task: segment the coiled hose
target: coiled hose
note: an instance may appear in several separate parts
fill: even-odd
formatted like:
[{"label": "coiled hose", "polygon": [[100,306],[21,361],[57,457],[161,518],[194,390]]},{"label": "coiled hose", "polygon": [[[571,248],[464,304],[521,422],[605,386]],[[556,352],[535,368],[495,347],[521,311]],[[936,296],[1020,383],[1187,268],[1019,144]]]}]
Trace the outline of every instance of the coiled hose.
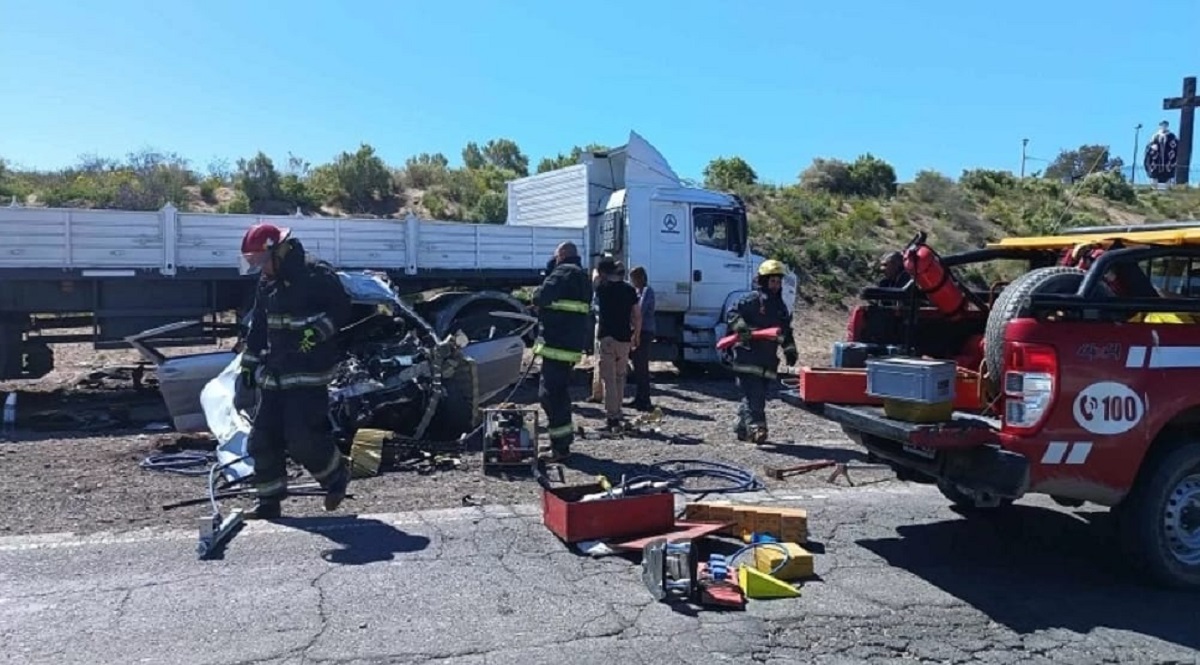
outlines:
[{"label": "coiled hose", "polygon": [[207,474],[211,465],[215,462],[216,456],[214,452],[191,451],[174,453],[162,453],[147,456],[139,465],[143,470],[171,473],[188,476],[201,476]]}]

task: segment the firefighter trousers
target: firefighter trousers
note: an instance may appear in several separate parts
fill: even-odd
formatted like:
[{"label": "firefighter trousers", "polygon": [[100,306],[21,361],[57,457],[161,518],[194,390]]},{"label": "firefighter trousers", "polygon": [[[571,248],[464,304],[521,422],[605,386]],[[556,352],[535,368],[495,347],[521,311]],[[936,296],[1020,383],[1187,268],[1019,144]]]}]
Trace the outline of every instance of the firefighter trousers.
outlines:
[{"label": "firefighter trousers", "polygon": [[740,439],[746,437],[752,429],[759,428],[765,431],[767,427],[765,410],[768,387],[770,381],[767,377],[750,374],[738,374],[737,383],[742,393],[742,397],[738,411],[738,418],[735,427],[735,432]]},{"label": "firefighter trousers", "polygon": [[574,439],[573,409],[569,391],[570,375],[573,369],[574,364],[543,357],[540,377],[539,400],[548,420],[547,431],[552,450],[557,453],[568,453]]},{"label": "firefighter trousers", "polygon": [[248,440],[248,451],[254,462],[254,485],[259,499],[268,501],[282,499],[287,494],[287,474],[286,461],[288,456],[298,463],[324,488],[349,471],[332,437],[329,416],[329,398],[327,388],[318,386],[281,389],[261,389],[258,408]]}]

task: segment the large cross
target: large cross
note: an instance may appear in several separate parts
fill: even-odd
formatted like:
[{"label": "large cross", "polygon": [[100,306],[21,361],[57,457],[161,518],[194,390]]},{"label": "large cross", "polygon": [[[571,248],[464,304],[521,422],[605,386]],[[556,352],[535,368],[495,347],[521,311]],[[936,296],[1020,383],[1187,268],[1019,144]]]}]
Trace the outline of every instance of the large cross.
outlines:
[{"label": "large cross", "polygon": [[1180,110],[1176,172],[1175,180],[1176,184],[1186,185],[1189,181],[1194,129],[1195,110],[1200,104],[1200,99],[1197,95],[1197,78],[1193,76],[1184,78],[1182,96],[1163,99],[1163,110]]}]

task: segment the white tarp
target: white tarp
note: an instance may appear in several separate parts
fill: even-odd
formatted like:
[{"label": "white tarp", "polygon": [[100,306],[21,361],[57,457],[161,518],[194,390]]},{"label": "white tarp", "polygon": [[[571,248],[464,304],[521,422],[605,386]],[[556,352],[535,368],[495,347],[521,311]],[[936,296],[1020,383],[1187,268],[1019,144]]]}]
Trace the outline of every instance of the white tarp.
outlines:
[{"label": "white tarp", "polygon": [[[218,464],[224,467],[221,472],[229,482],[236,482],[253,474],[253,460],[248,453],[248,437],[251,430],[251,424],[235,405],[235,395],[240,369],[241,354],[238,354],[233,360],[218,376],[207,383],[201,393],[200,399],[208,427],[218,442],[216,450]],[[244,457],[242,461],[234,461]]]}]

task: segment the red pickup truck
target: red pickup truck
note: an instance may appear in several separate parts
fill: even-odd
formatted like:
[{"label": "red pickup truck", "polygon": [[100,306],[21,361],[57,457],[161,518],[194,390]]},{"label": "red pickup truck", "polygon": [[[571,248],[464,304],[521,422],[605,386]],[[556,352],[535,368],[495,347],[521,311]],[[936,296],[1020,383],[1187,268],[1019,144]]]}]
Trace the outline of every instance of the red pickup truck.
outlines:
[{"label": "red pickup truck", "polygon": [[[934,482],[948,499],[974,512],[1001,509],[1023,495],[1040,492],[1069,507],[1089,502],[1112,508],[1130,561],[1156,581],[1174,587],[1200,587],[1200,323],[1200,222],[1191,223],[1078,229],[1053,237],[1008,238],[977,251],[943,258],[930,253],[920,236],[905,251],[912,278],[906,288],[863,290],[865,303],[852,313],[849,338],[906,355],[957,360],[961,372],[974,377],[979,390],[976,408],[960,410],[943,422],[913,423],[890,418],[869,398],[812,402],[822,376],[816,372],[791,395],[794,402],[840,424],[851,438],[894,467],[902,478]],[[1025,272],[1010,283],[974,290],[956,275],[961,266],[998,259],[1023,261]],[[962,297],[936,290],[958,289]]]}]

